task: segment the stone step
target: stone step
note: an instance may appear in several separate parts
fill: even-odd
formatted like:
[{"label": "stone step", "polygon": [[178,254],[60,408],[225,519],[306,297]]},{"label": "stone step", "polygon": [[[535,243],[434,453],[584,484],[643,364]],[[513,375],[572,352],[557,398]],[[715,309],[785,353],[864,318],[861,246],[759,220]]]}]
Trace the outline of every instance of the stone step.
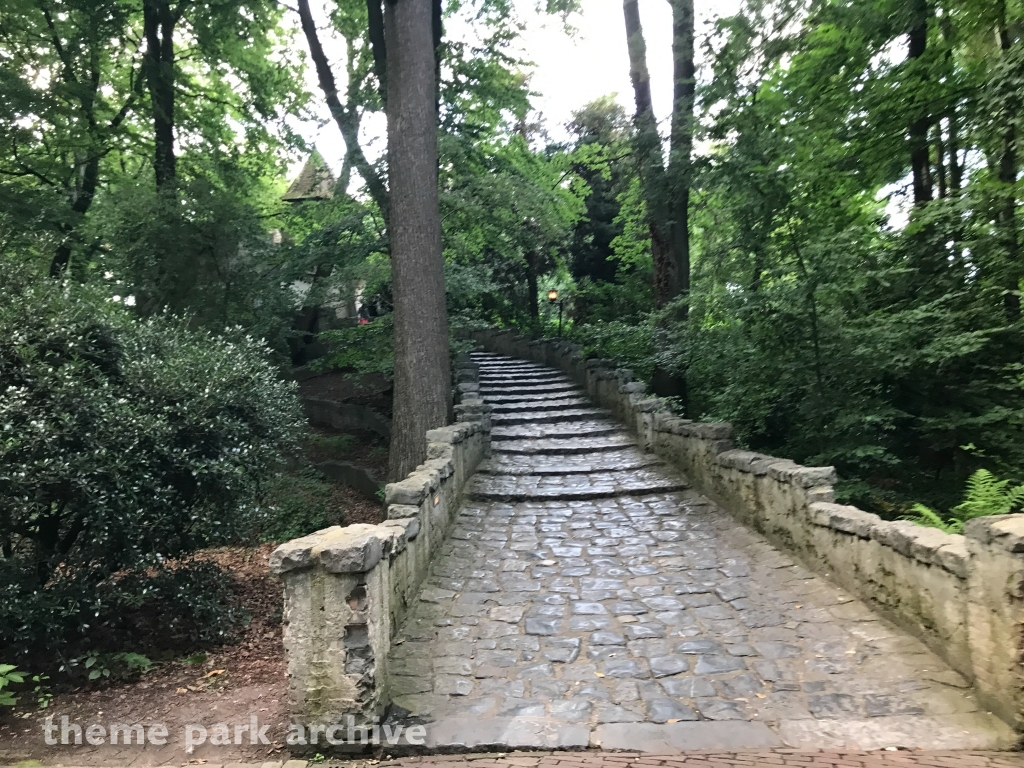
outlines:
[{"label": "stone step", "polygon": [[542,378],[535,376],[526,376],[518,377],[502,376],[490,377],[480,376],[478,380],[481,386],[494,387],[544,386],[563,384],[572,384],[568,377],[560,376],[548,378]]},{"label": "stone step", "polygon": [[502,502],[576,500],[669,493],[685,490],[689,485],[681,478],[672,476],[664,471],[632,470],[560,476],[540,475],[478,475],[470,482],[469,497],[477,501],[498,501]]},{"label": "stone step", "polygon": [[565,375],[560,371],[542,367],[498,367],[478,366],[479,375],[490,376],[525,376],[534,375],[544,377]]},{"label": "stone step", "polygon": [[555,400],[571,399],[585,404],[590,405],[591,401],[573,392],[555,393],[535,393],[500,395],[489,395],[485,398],[488,404],[497,405],[525,404]]},{"label": "stone step", "polygon": [[491,441],[500,441],[530,439],[550,439],[573,440],[582,437],[606,436],[621,433],[622,429],[610,421],[595,421],[591,420],[572,423],[541,423],[506,426],[493,426],[491,432]]},{"label": "stone step", "polygon": [[557,411],[568,409],[586,408],[591,407],[591,402],[584,398],[566,398],[546,400],[537,400],[532,398],[527,400],[517,400],[505,403],[496,403],[492,400],[487,400],[492,407],[492,414],[508,414],[524,412],[534,412]]},{"label": "stone step", "polygon": [[508,426],[545,423],[556,423],[575,422],[609,417],[610,413],[602,409],[588,408],[565,408],[558,410],[534,411],[522,411],[511,413],[504,412],[492,413],[492,425],[497,426]]},{"label": "stone step", "polygon": [[492,447],[492,453],[499,454],[552,455],[570,456],[607,451],[615,451],[636,446],[636,442],[623,431],[616,434],[590,437],[577,437],[571,440],[559,439],[496,440]]},{"label": "stone step", "polygon": [[481,474],[498,475],[569,475],[656,468],[661,469],[668,469],[667,465],[652,454],[645,454],[637,450],[609,451],[589,456],[561,456],[541,455],[535,456],[511,454],[495,455],[481,463],[476,471]]},{"label": "stone step", "polygon": [[500,396],[518,394],[530,394],[565,395],[570,394],[578,396],[582,392],[576,385],[568,383],[558,383],[549,385],[508,385],[491,387],[481,384],[480,391],[485,400],[489,400],[493,396]]},{"label": "stone step", "polygon": [[549,371],[556,370],[536,363],[493,360],[482,360],[480,361],[475,361],[477,366],[480,370],[486,370],[490,371],[497,370],[534,370]]},{"label": "stone step", "polygon": [[542,377],[565,376],[562,372],[551,369],[543,368],[508,368],[500,367],[490,368],[481,366],[479,369],[479,375],[492,377],[501,376],[507,377],[516,376],[535,376]]}]

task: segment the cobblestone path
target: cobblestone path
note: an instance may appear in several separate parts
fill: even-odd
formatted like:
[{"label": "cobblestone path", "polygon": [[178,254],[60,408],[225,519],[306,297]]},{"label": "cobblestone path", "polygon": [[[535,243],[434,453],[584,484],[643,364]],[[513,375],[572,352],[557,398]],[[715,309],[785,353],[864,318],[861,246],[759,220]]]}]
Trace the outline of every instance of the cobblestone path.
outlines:
[{"label": "cobblestone path", "polygon": [[888,624],[851,596],[795,562],[687,487],[686,479],[634,444],[632,437],[561,374],[536,364],[480,353],[481,393],[493,407],[492,453],[470,485],[470,496],[391,654],[395,703],[428,722],[434,746],[598,747],[655,751],[773,747],[874,749],[892,746],[940,749],[1004,749],[1015,741],[1009,729],[979,708],[967,683],[917,640]]}]

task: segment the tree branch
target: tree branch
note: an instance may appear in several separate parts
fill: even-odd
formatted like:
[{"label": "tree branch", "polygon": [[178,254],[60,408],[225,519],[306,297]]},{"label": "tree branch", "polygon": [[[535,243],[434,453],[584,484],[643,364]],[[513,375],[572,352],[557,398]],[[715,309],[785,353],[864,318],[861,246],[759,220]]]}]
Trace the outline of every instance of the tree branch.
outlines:
[{"label": "tree branch", "polygon": [[389,220],[389,204],[388,193],[385,183],[364,155],[358,139],[358,117],[355,109],[347,110],[339,100],[337,85],[318,35],[315,23],[310,10],[309,0],[299,0],[299,11],[302,28],[307,41],[317,74],[320,87],[332,116],[340,130],[353,165],[363,178],[372,197],[380,209],[386,226]]}]

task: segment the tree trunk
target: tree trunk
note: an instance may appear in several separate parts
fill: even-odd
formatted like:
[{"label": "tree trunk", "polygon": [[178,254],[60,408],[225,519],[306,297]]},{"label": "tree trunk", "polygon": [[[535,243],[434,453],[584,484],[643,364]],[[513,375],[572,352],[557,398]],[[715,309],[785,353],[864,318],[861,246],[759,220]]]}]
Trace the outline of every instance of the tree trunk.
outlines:
[{"label": "tree trunk", "polygon": [[[694,49],[694,0],[672,0],[673,30],[674,90],[669,171],[671,196],[671,240],[674,283],[671,284],[671,297],[685,296],[689,291],[690,258],[688,212],[692,172],[691,163],[694,127],[695,85]],[[688,311],[685,304],[681,310],[684,321]]]},{"label": "tree trunk", "polygon": [[176,161],[174,146],[175,71],[174,30],[177,20],[168,0],[143,0],[145,47],[144,66],[151,99],[154,128],[154,168],[157,189],[172,188],[176,178]]},{"label": "tree trunk", "polygon": [[[384,17],[382,5],[382,0],[367,0],[368,22],[368,36],[374,63],[374,72],[378,81],[378,89],[382,104],[386,110],[387,104],[387,74],[386,51],[384,31]],[[300,0],[300,16],[303,12],[303,8],[305,5],[305,14],[308,15],[308,0]],[[313,36],[316,37],[315,27],[313,27]],[[304,30],[306,23],[303,16],[303,24]],[[311,35],[307,32],[307,39]],[[320,47],[318,39],[316,45]]]},{"label": "tree trunk", "polygon": [[[1016,192],[1015,188],[1017,175],[1016,138],[1015,127],[1012,122],[1004,127],[998,169],[998,179],[1002,187],[998,215],[1007,266],[1007,275],[1004,295],[1004,309],[1008,322],[1014,322],[1019,319],[1021,312],[1020,283],[1021,279],[1021,270],[1018,263],[1019,255],[1019,242],[1016,224]],[[1007,56],[1013,44],[1013,39],[1006,23],[1006,10],[1005,3],[1001,5],[1002,16],[998,32],[998,38],[1002,56]]]},{"label": "tree trunk", "polygon": [[527,303],[528,313],[533,327],[539,327],[538,275],[538,271],[537,267],[538,257],[536,252],[531,251],[527,253],[525,258],[527,266],[527,288],[528,292]]},{"label": "tree trunk", "polygon": [[935,148],[936,158],[935,162],[938,185],[938,193],[939,199],[947,198],[948,188],[946,158],[946,147],[943,137],[941,121],[935,123],[934,134]]},{"label": "tree trunk", "polygon": [[449,423],[453,414],[438,187],[438,158],[435,101],[435,48],[433,44],[432,0],[390,0],[385,5],[388,96],[388,156],[391,214],[390,229],[394,319],[394,378],[393,423],[389,462],[390,480],[400,480],[426,458],[426,431]]},{"label": "tree trunk", "polygon": [[[924,106],[920,103],[924,100],[922,93],[926,79],[919,70],[913,80],[914,90],[912,101],[915,105],[908,132],[913,180],[914,204],[921,205],[932,199],[928,137],[928,132],[931,121]],[[929,10],[928,0],[911,0],[911,19],[909,33],[908,56],[912,66],[925,55],[927,49]]]},{"label": "tree trunk", "polygon": [[[79,167],[79,172],[76,177],[71,207],[76,219],[84,215],[90,208],[96,193],[99,180],[100,160],[97,155],[84,161]],[[72,251],[72,240],[76,224],[68,223],[62,226],[64,238],[57,248],[51,263],[49,273],[51,277],[62,277],[69,263]]]},{"label": "tree trunk", "polygon": [[654,274],[653,289],[656,308],[662,308],[672,299],[671,287],[675,282],[669,241],[664,187],[664,169],[661,141],[653,109],[649,73],[646,60],[646,46],[638,6],[638,0],[624,0],[623,7],[630,67],[630,75],[634,93],[636,141],[639,171],[646,205]]},{"label": "tree trunk", "polygon": [[949,168],[950,191],[954,194],[961,190],[963,169],[959,161],[959,121],[955,104],[948,115],[948,145],[947,149]]},{"label": "tree trunk", "polygon": [[[690,256],[689,251],[689,202],[692,173],[691,163],[694,125],[695,81],[694,50],[694,0],[670,0],[673,18],[673,101],[669,162],[663,194],[667,195],[668,240],[662,244],[666,251],[665,266],[657,288],[662,294],[661,306],[689,293]],[[679,398],[685,411],[687,405],[687,388],[685,376],[673,374],[658,367],[652,375],[652,388],[656,395]],[[683,303],[676,318],[684,326],[688,316],[688,307]]]}]

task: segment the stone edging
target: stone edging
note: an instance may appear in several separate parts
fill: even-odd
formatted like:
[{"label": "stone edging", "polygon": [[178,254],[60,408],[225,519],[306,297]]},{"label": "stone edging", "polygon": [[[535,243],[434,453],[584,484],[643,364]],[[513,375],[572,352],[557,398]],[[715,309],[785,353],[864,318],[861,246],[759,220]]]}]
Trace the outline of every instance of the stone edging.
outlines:
[{"label": "stone edging", "polygon": [[673,415],[661,399],[648,396],[629,370],[615,368],[612,360],[585,359],[581,347],[562,340],[532,341],[510,331],[487,330],[469,334],[488,351],[535,361],[561,370],[580,385],[597,404],[612,411],[638,437],[643,449],[653,451],[682,470],[696,489],[780,547],[797,555],[809,566],[868,602],[883,615],[919,637],[975,686],[981,703],[1019,731],[1024,725],[1024,515],[995,516],[969,521],[964,535],[953,535],[905,521],[887,521],[854,507],[834,503],[834,467],[804,467],[792,461],[734,448],[731,424],[695,422]]},{"label": "stone edging", "polygon": [[381,717],[389,703],[388,653],[393,638],[428,571],[430,560],[442,545],[461,504],[465,484],[489,450],[490,410],[478,397],[477,368],[466,358],[456,363],[456,379],[460,397],[455,424],[426,432],[427,460],[403,480],[385,487],[388,520],[378,525],[361,524],[331,527],[280,545],[270,556],[270,570],[283,578],[285,597],[283,638],[288,661],[289,701],[292,715],[297,722],[331,724],[346,722],[351,715],[359,725]]}]

